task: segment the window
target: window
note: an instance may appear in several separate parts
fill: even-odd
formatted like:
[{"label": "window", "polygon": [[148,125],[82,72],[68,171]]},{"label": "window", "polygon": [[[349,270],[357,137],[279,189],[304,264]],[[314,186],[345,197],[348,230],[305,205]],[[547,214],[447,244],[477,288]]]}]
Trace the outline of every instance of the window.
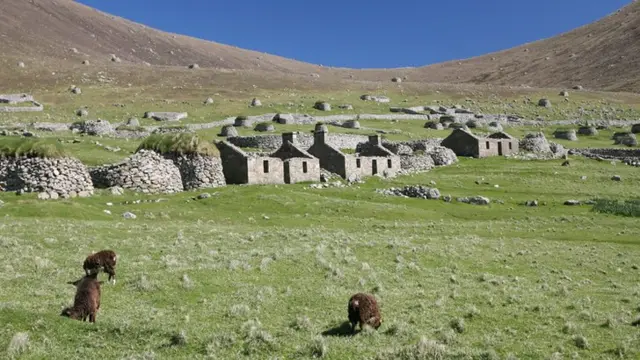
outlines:
[{"label": "window", "polygon": [[509,150],[512,150],[512,143],[510,142],[509,141],[508,146]]},{"label": "window", "polygon": [[490,149],[490,143],[488,140],[486,143],[486,149]]},{"label": "window", "polygon": [[307,163],[306,161],[303,161],[302,167],[303,169],[303,173],[307,173],[308,172]]},{"label": "window", "polygon": [[392,161],[393,160],[389,159],[387,161],[388,168],[392,168]]},{"label": "window", "polygon": [[357,158],[359,159],[356,159],[356,164],[357,168],[361,168],[361,159]]},{"label": "window", "polygon": [[264,173],[268,173],[269,171],[269,162],[268,160],[264,160],[263,163],[263,167]]}]

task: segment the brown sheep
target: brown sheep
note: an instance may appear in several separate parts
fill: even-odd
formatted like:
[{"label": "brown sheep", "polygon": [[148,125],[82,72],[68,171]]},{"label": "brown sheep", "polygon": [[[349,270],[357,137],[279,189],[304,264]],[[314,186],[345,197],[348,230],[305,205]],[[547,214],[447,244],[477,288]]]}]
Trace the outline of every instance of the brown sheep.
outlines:
[{"label": "brown sheep", "polygon": [[115,268],[117,260],[117,256],[115,252],[111,250],[103,250],[86,257],[83,266],[83,268],[88,276],[94,272],[98,273],[102,267],[106,273],[110,274],[109,275],[109,281],[113,280],[113,284],[117,283],[116,282],[115,275]]},{"label": "brown sheep", "polygon": [[349,299],[348,308],[348,315],[352,330],[355,334],[357,324],[359,324],[361,331],[365,324],[377,329],[381,326],[382,320],[377,301],[373,295],[361,293],[357,293]]},{"label": "brown sheep", "polygon": [[101,285],[102,282],[97,280],[97,272],[95,272],[82,278],[82,279],[68,283],[76,286],[76,292],[73,306],[63,309],[60,315],[63,316],[78,320],[86,321],[87,317],[89,318],[89,322],[95,323],[97,311],[100,309]]}]

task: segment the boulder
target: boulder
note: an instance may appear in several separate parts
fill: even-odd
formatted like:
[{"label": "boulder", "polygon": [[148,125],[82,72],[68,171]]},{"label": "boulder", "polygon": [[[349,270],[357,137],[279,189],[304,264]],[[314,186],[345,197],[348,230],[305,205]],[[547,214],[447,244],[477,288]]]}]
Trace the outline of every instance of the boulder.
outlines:
[{"label": "boulder", "polygon": [[254,107],[258,107],[262,106],[262,104],[260,100],[256,98],[253,98],[250,104],[250,106]]},{"label": "boulder", "polygon": [[552,106],[551,101],[549,99],[543,98],[538,101],[538,106],[547,108],[551,108]]},{"label": "boulder", "polygon": [[578,132],[577,132],[579,135],[592,136],[598,135],[598,131],[595,127],[591,126],[581,126],[578,130]]},{"label": "boulder", "polygon": [[355,129],[359,129],[361,128],[360,124],[358,120],[346,120],[342,125],[342,127],[346,128]]}]

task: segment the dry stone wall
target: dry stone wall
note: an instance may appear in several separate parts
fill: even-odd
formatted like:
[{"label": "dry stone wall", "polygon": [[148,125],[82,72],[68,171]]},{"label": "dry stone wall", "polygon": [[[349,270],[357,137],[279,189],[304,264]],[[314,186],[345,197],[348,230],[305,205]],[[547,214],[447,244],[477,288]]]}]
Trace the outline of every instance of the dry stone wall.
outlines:
[{"label": "dry stone wall", "polygon": [[152,194],[157,193],[173,193],[183,191],[183,183],[180,171],[173,161],[165,158],[154,151],[141,150],[121,163],[91,168],[90,171],[91,177],[95,186],[101,188],[107,188],[117,186],[137,192],[148,193]]},{"label": "dry stone wall", "polygon": [[[232,137],[227,138],[227,141],[236,146],[242,148],[257,148],[271,150],[276,150],[282,146],[282,135],[262,135],[262,136]],[[338,149],[355,149],[358,143],[368,141],[368,137],[359,135],[331,134],[327,134],[325,142]],[[297,137],[297,143],[300,148],[307,149],[313,145],[314,139],[313,135],[301,133]]]},{"label": "dry stone wall", "polygon": [[163,156],[172,161],[177,167],[180,173],[184,190],[189,190],[201,188],[212,188],[226,185],[223,169],[222,162],[219,157],[205,156],[197,154],[183,155],[177,155],[167,154]]},{"label": "dry stone wall", "polygon": [[77,159],[67,157],[63,158],[31,158],[21,157],[17,158],[0,158],[0,187],[7,191],[41,192],[54,193],[64,197],[78,195],[87,196],[93,192],[93,185],[87,167]]}]

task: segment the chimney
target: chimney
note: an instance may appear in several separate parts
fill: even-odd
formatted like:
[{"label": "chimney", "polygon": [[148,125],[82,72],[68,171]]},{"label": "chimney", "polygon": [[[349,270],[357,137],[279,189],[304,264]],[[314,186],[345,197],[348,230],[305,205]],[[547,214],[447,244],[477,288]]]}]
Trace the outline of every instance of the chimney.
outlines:
[{"label": "chimney", "polygon": [[381,139],[380,135],[376,134],[377,135],[371,135],[367,138],[369,138],[369,143],[373,145],[380,146],[381,146]]},{"label": "chimney", "polygon": [[287,141],[293,143],[291,144],[296,145],[297,143],[297,133],[291,132],[286,132],[288,133],[283,133],[282,136],[283,145],[287,143]]},{"label": "chimney", "polygon": [[325,144],[326,139],[326,135],[328,132],[327,126],[323,124],[316,124],[314,134],[314,143],[321,144]]}]

